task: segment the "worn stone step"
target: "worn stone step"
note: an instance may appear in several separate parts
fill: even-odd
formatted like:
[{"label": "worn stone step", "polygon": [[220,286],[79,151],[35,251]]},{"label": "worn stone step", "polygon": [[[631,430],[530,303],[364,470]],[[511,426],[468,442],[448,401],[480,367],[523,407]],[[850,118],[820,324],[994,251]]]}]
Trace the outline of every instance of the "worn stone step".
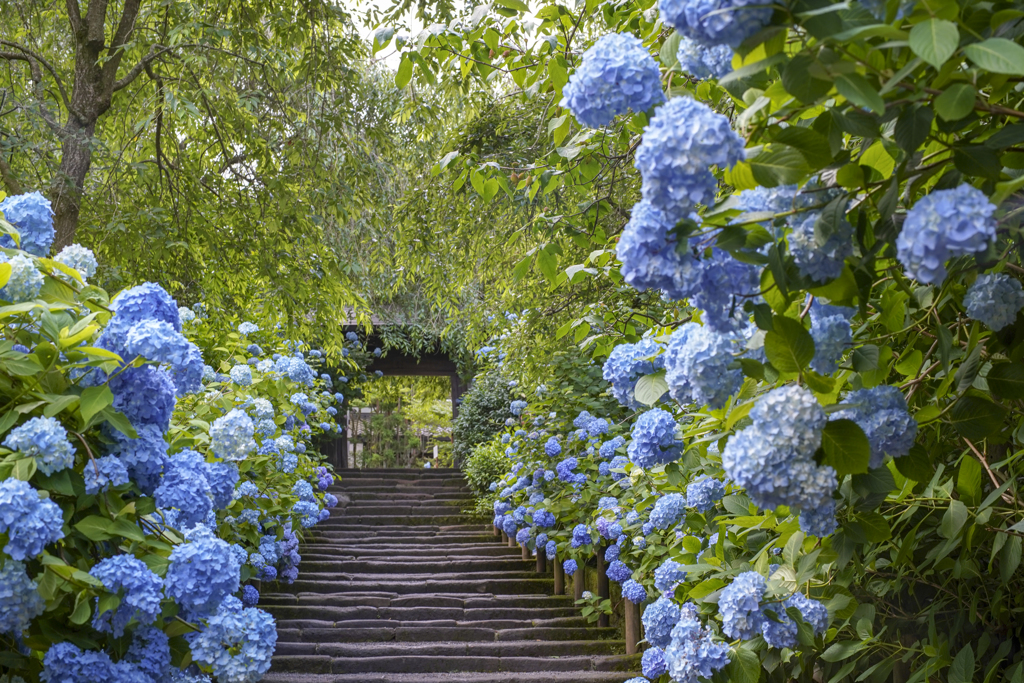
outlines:
[{"label": "worn stone step", "polygon": [[449,620],[459,622],[479,622],[499,620],[531,621],[540,620],[578,618],[579,612],[573,607],[537,608],[517,608],[504,606],[485,608],[446,607],[434,606],[393,606],[382,607],[367,605],[336,606],[320,604],[310,604],[284,603],[261,600],[260,607],[271,613],[279,620],[324,620],[339,623],[349,621],[371,620],[398,621]]},{"label": "worn stone step", "polygon": [[262,679],[262,683],[621,683],[640,674],[595,671],[579,672],[477,672],[419,673],[405,674],[380,672],[348,674],[317,674],[277,673],[272,670]]},{"label": "worn stone step", "polygon": [[518,579],[496,579],[490,578],[478,580],[452,579],[441,579],[426,577],[410,579],[370,577],[359,580],[319,579],[300,573],[300,577],[291,586],[296,591],[332,593],[359,592],[367,592],[375,589],[384,591],[404,594],[428,592],[461,592],[528,594],[537,594],[550,593],[553,581],[549,579],[528,578]]},{"label": "worn stone step", "polygon": [[499,629],[471,626],[444,627],[440,626],[427,628],[374,626],[362,627],[332,626],[320,627],[316,626],[292,627],[283,624],[278,626],[278,642],[314,642],[337,643],[380,642],[396,641],[403,642],[471,641],[498,642],[530,640],[551,641],[570,641],[613,640],[621,637],[619,630],[611,627],[536,627],[512,629]]},{"label": "worn stone step", "polygon": [[343,619],[335,620],[329,613],[320,618],[307,608],[299,608],[299,615],[286,617],[277,613],[295,611],[296,608],[284,607],[267,607],[277,620],[278,626],[283,629],[336,628],[352,629],[365,628],[418,629],[454,628],[458,627],[490,629],[496,631],[514,630],[523,631],[535,628],[585,628],[588,624],[585,618],[580,616],[560,617],[545,619],[517,619],[505,618],[464,620],[437,618],[431,618],[431,614],[420,614],[425,618],[405,620],[374,618],[352,618],[351,614],[358,612],[358,608],[324,608],[324,611],[344,612]]},{"label": "worn stone step", "polygon": [[327,530],[357,526],[446,526],[470,524],[475,521],[482,524],[483,518],[467,514],[456,513],[438,514],[400,514],[354,514],[346,513],[342,515],[333,516],[317,524],[321,529]]},{"label": "worn stone step", "polygon": [[366,560],[315,560],[304,556],[301,566],[303,571],[315,573],[368,574],[392,575],[397,574],[460,573],[465,574],[486,572],[491,573],[515,571],[520,573],[533,570],[521,559],[506,558],[500,559],[487,558],[481,559],[457,559],[410,557],[395,557],[390,559]]},{"label": "worn stone step", "polygon": [[625,654],[625,640],[594,640],[590,641],[556,641],[456,642],[401,643],[393,642],[369,643],[314,643],[296,642],[282,643],[275,653],[282,656],[328,656],[333,658],[344,657],[467,656],[498,657],[553,657]]},{"label": "worn stone step", "polygon": [[443,673],[460,671],[475,672],[627,671],[636,667],[636,657],[623,655],[559,657],[503,657],[415,655],[400,657],[391,656],[381,657],[336,658],[315,655],[311,656],[274,656],[273,663],[275,670],[285,672],[291,671],[299,673]]},{"label": "worn stone step", "polygon": [[428,501],[437,503],[460,502],[473,502],[475,496],[470,492],[463,492],[451,491],[447,490],[433,494],[411,491],[390,491],[386,492],[376,491],[351,491],[345,492],[353,502],[390,501]]},{"label": "worn stone step", "polygon": [[261,604],[320,604],[339,607],[354,606],[393,607],[456,607],[466,609],[513,608],[523,608],[544,609],[573,606],[574,602],[570,596],[536,595],[483,595],[459,593],[426,593],[402,595],[394,593],[376,592],[333,594],[311,593],[274,593],[265,590],[261,597]]},{"label": "worn stone step", "polygon": [[304,559],[355,559],[394,558],[396,562],[414,558],[449,558],[453,559],[474,558],[478,559],[489,558],[511,558],[520,557],[521,551],[517,548],[510,548],[503,544],[466,544],[462,546],[455,544],[447,544],[442,547],[424,547],[408,544],[333,544],[320,542],[313,544],[305,544],[301,546],[301,554]]},{"label": "worn stone step", "polygon": [[344,516],[348,517],[357,516],[408,516],[415,517],[460,515],[477,516],[471,511],[460,509],[466,505],[438,505],[429,500],[419,504],[409,504],[405,502],[390,502],[368,501],[358,503],[352,502],[345,508]]}]

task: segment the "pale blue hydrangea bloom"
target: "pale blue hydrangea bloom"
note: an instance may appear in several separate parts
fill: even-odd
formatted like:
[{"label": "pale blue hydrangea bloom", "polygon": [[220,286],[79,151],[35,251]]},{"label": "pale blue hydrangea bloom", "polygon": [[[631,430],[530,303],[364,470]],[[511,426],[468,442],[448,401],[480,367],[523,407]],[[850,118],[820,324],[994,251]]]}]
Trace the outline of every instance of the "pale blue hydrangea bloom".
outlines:
[{"label": "pale blue hydrangea bloom", "polygon": [[[135,629],[131,645],[126,653],[123,661],[131,663],[151,680],[156,681],[165,681],[170,672],[170,664],[171,656],[168,636],[161,630],[155,627],[149,626]],[[117,683],[126,683],[124,680]]]},{"label": "pale blue hydrangea bloom", "polygon": [[551,512],[547,510],[538,510],[533,513],[533,519],[535,526],[543,528],[549,528],[554,526],[555,522],[555,515]]},{"label": "pale blue hydrangea bloom", "polygon": [[776,616],[779,621],[774,621],[770,618],[766,617],[762,626],[762,635],[767,644],[778,649],[786,648],[795,649],[798,643],[798,627],[796,623],[786,612],[786,608],[795,608],[800,611],[802,619],[811,625],[816,635],[821,635],[827,627],[828,621],[827,609],[818,601],[809,598],[798,592],[779,604],[766,605],[764,609],[770,609]]},{"label": "pale blue hydrangea bloom", "polygon": [[241,386],[250,386],[252,383],[252,374],[249,366],[240,364],[232,367],[229,372],[232,381]]},{"label": "pale blue hydrangea bloom", "polygon": [[179,306],[178,310],[179,314],[179,318],[183,324],[186,323],[193,322],[196,320],[196,316],[195,312],[191,308]]},{"label": "pale blue hydrangea bloom", "polygon": [[664,652],[661,648],[653,647],[644,652],[642,658],[641,667],[643,675],[650,680],[655,680],[668,671],[667,663],[664,656]]},{"label": "pale blue hydrangea bloom", "polygon": [[588,545],[592,542],[590,528],[583,524],[577,524],[572,531],[572,537],[571,544],[573,548],[577,548]]},{"label": "pale blue hydrangea bloom", "polygon": [[24,563],[8,558],[0,568],[0,632],[16,637],[29,628],[32,620],[43,613],[45,609],[45,603],[37,590],[38,586],[28,575]]},{"label": "pale blue hydrangea bloom", "polygon": [[57,419],[50,417],[35,417],[12,430],[3,442],[4,446],[36,460],[36,464],[40,472],[47,476],[73,466],[75,451],[67,436],[67,432]]},{"label": "pale blue hydrangea bloom", "polygon": [[110,454],[118,456],[126,467],[132,480],[148,495],[152,495],[159,482],[163,470],[168,461],[167,455],[168,445],[163,436],[163,431],[160,426],[152,424],[136,425],[138,438],[133,439],[116,430],[109,430],[108,436],[115,442]]},{"label": "pale blue hydrangea bloom", "polygon": [[222,509],[228,506],[233,499],[234,488],[239,478],[238,468],[232,463],[221,463],[205,463],[205,475],[210,487],[210,492],[214,509]]},{"label": "pale blue hydrangea bloom", "polygon": [[723,497],[725,490],[724,485],[720,480],[706,476],[687,484],[686,494],[687,507],[695,508],[698,512],[704,513],[713,508],[716,502]]},{"label": "pale blue hydrangea bloom", "polygon": [[815,348],[815,352],[810,364],[811,368],[816,372],[823,375],[830,375],[836,371],[844,353],[852,343],[852,329],[848,318],[841,314],[824,315],[819,312],[821,310],[812,305],[811,312],[811,318],[812,324],[810,332]]},{"label": "pale blue hydrangea bloom", "polygon": [[642,615],[642,621],[647,640],[653,645],[660,648],[666,648],[671,641],[671,633],[673,628],[679,620],[680,614],[680,609],[670,598],[663,595],[646,607]]},{"label": "pale blue hydrangea bloom", "polygon": [[641,173],[643,198],[669,215],[680,218],[690,211],[694,204],[712,204],[715,198],[717,182],[709,167],[728,168],[745,159],[744,142],[731,128],[728,118],[714,112],[705,105],[692,98],[680,97],[671,100],[658,109],[644,133],[643,139],[636,152],[635,165]]},{"label": "pale blue hydrangea bloom", "polygon": [[21,247],[17,246],[10,235],[0,235],[0,247],[11,249],[19,249],[39,257],[46,257],[49,253],[55,234],[53,223],[53,213],[50,202],[39,191],[6,197],[0,204],[0,208],[6,220],[18,229]]},{"label": "pale blue hydrangea bloom", "polygon": [[617,436],[610,440],[603,442],[598,451],[599,456],[606,459],[609,458],[614,457],[615,451],[626,443],[625,439],[621,436]]},{"label": "pale blue hydrangea bloom", "polygon": [[93,495],[113,487],[117,487],[128,483],[129,479],[128,471],[120,459],[113,455],[109,455],[91,460],[86,464],[83,472],[86,494]]},{"label": "pale blue hydrangea bloom", "polygon": [[650,521],[653,527],[657,529],[663,530],[667,529],[685,516],[687,500],[685,495],[681,493],[670,493],[658,498],[650,515]]},{"label": "pale blue hydrangea bloom", "polygon": [[833,233],[825,240],[824,244],[820,244],[815,235],[815,224],[819,216],[818,212],[811,212],[798,218],[787,238],[794,261],[800,273],[818,283],[824,283],[839,277],[843,271],[845,259],[853,255],[853,226],[844,219],[840,220]]},{"label": "pale blue hydrangea bloom", "polygon": [[238,591],[240,580],[240,565],[230,547],[226,542],[207,533],[198,535],[188,542],[176,546],[171,554],[164,587],[166,595],[174,600],[182,607],[198,615],[208,614],[215,610],[225,597]]},{"label": "pale blue hydrangea bloom", "polygon": [[185,636],[189,643],[193,659],[197,662],[211,667],[217,680],[235,683],[257,683],[269,669],[277,640],[276,624],[272,616],[260,609],[243,607],[242,602],[236,598],[228,597],[215,615],[209,617],[198,632],[190,632]]},{"label": "pale blue hydrangea bloom", "polygon": [[248,335],[259,331],[259,327],[255,324],[250,322],[242,322],[238,328],[238,332],[243,335]]},{"label": "pale blue hydrangea bloom", "polygon": [[258,419],[270,419],[274,417],[275,411],[272,403],[268,400],[264,398],[257,398],[253,400],[251,408],[254,417]]},{"label": "pale blue hydrangea bloom", "polygon": [[682,451],[682,442],[676,439],[676,423],[671,414],[666,411],[656,408],[647,411],[638,417],[632,428],[632,440],[627,449],[630,461],[638,467],[647,468],[660,464],[666,464],[678,458]]},{"label": "pale blue hydrangea bloom", "polygon": [[55,256],[54,260],[79,272],[83,279],[86,280],[94,275],[98,267],[98,263],[93,252],[89,249],[77,244],[71,244],[63,248],[60,253]]},{"label": "pale blue hydrangea bloom", "polygon": [[726,251],[716,247],[711,250],[711,256],[702,261],[700,286],[691,299],[693,306],[703,309],[702,320],[705,326],[721,334],[733,334],[741,331],[749,325],[749,316],[743,312],[743,303],[760,293],[760,266],[740,261]]},{"label": "pale blue hydrangea bloom", "polygon": [[672,398],[684,405],[694,402],[715,409],[723,408],[731,395],[738,391],[743,381],[742,370],[735,366],[735,352],[740,350],[733,339],[696,323],[686,323],[675,331],[670,338],[665,356],[666,381]]},{"label": "pale blue hydrangea bloom", "polygon": [[112,661],[106,652],[94,650],[82,650],[69,641],[55,643],[47,652],[43,660],[44,668],[40,678],[45,683],[85,683],[93,681],[121,681]]},{"label": "pale blue hydrangea bloom", "polygon": [[664,365],[664,359],[660,352],[663,347],[651,339],[643,339],[635,344],[621,344],[614,347],[603,367],[603,378],[611,384],[611,393],[621,405],[633,408],[638,408],[642,405],[634,398],[634,388],[636,381],[642,376],[654,373]]},{"label": "pale blue hydrangea bloom", "polygon": [[176,520],[182,529],[190,528],[203,521],[213,508],[212,493],[206,474],[206,464],[202,455],[192,449],[185,449],[171,457],[159,486],[155,490],[154,496],[157,506],[163,509],[174,509],[178,511]]},{"label": "pale blue hydrangea bloom", "polygon": [[678,683],[697,683],[698,679],[710,679],[715,672],[725,667],[729,662],[729,648],[726,643],[715,640],[711,631],[701,623],[694,603],[687,603],[679,611],[678,621],[672,626],[669,643],[665,647],[665,656],[670,676]]},{"label": "pale blue hydrangea bloom", "polygon": [[11,257],[0,253],[0,263],[8,263],[12,270],[6,285],[0,291],[0,299],[15,303],[27,302],[37,298],[45,279],[31,258],[19,253]]},{"label": "pale blue hydrangea bloom", "polygon": [[7,533],[8,541],[2,551],[15,560],[32,559],[41,554],[46,546],[64,538],[62,510],[49,498],[41,498],[36,490],[28,483],[21,480],[11,478],[0,482],[0,533]]},{"label": "pale blue hydrangea bloom", "polygon": [[1024,306],[1024,291],[1019,280],[1003,273],[981,274],[968,289],[963,301],[968,316],[981,322],[994,331],[999,331],[1015,322],[1017,314]]},{"label": "pale blue hydrangea bloom", "polygon": [[996,208],[981,191],[965,183],[954,189],[936,191],[920,199],[908,212],[901,231],[896,241],[897,256],[911,277],[923,283],[940,285],[947,275],[945,264],[950,258],[984,252],[995,236],[997,226],[993,215]]},{"label": "pale blue hydrangea bloom", "polygon": [[669,594],[673,593],[676,587],[686,579],[686,572],[682,570],[683,565],[674,560],[668,559],[663,562],[654,572],[654,578],[655,588],[664,593]]},{"label": "pale blue hydrangea bloom", "polygon": [[116,637],[120,637],[131,620],[136,619],[143,625],[152,624],[161,613],[162,580],[148,568],[145,563],[131,555],[123,554],[105,558],[90,569],[90,575],[101,582],[106,591],[120,596],[120,603],[116,609],[101,613],[97,610],[93,617],[92,624],[96,630],[109,633]]},{"label": "pale blue hydrangea bloom", "polygon": [[622,594],[625,599],[634,604],[638,605],[644,602],[647,598],[647,593],[643,586],[639,583],[632,579],[628,579],[622,583]]},{"label": "pale blue hydrangea bloom", "polygon": [[733,49],[727,45],[723,44],[708,47],[686,36],[681,35],[677,56],[681,70],[699,79],[720,78],[732,71]]},{"label": "pale blue hydrangea bloom", "polygon": [[761,630],[765,617],[760,608],[760,603],[767,586],[765,578],[755,571],[748,571],[737,575],[731,584],[723,589],[719,597],[718,608],[723,620],[722,630],[728,637],[747,640],[756,636]]},{"label": "pale blue hydrangea bloom", "polygon": [[663,22],[686,36],[706,45],[728,45],[734,48],[768,24],[772,15],[771,5],[763,0],[660,0],[658,7]]},{"label": "pale blue hydrangea bloom", "polygon": [[830,500],[816,508],[801,510],[799,514],[799,521],[800,529],[806,534],[824,538],[837,531],[838,525],[835,514],[836,510],[835,500]]},{"label": "pale blue hydrangea bloom", "polygon": [[176,331],[181,331],[181,322],[176,302],[161,286],[155,283],[148,282],[122,291],[112,300],[110,308],[115,313],[104,332],[103,336],[112,339],[119,339],[136,323],[149,319],[161,320],[172,325]]},{"label": "pale blue hydrangea bloom", "polygon": [[572,559],[568,559],[563,562],[563,570],[566,575],[571,576],[577,571],[578,567],[576,560]]},{"label": "pale blue hydrangea bloom", "polygon": [[213,422],[210,429],[210,443],[215,455],[226,461],[242,461],[257,447],[254,438],[255,426],[250,417],[241,410],[236,408]]},{"label": "pale blue hydrangea bloom", "polygon": [[831,419],[850,419],[857,423],[867,435],[871,448],[871,460],[868,466],[872,469],[882,466],[886,455],[896,458],[906,455],[914,444],[918,426],[916,420],[910,415],[905,398],[896,386],[882,385],[869,389],[857,390],[848,394],[840,405],[849,407],[833,414]]},{"label": "pale blue hydrangea bloom", "polygon": [[[677,222],[674,215],[655,207],[649,201],[641,201],[633,206],[629,220],[620,236],[616,249],[618,258],[621,263],[621,272],[626,283],[638,290],[660,290],[672,300],[688,298],[699,284],[701,264],[688,250],[678,250],[678,241],[672,232]],[[691,214],[689,219],[699,222],[699,216]]]},{"label": "pale blue hydrangea bloom", "polygon": [[509,409],[512,414],[516,416],[521,415],[528,405],[526,401],[516,400],[511,402]]},{"label": "pale blue hydrangea bloom", "polygon": [[619,560],[615,560],[609,564],[606,573],[607,577],[611,580],[620,583],[625,581],[631,578],[633,570]]},{"label": "pale blue hydrangea bloom", "polygon": [[129,329],[124,339],[124,348],[126,360],[134,356],[140,356],[149,360],[168,364],[173,368],[181,368],[193,360],[194,355],[191,350],[196,347],[169,323],[159,320],[151,319],[138,322]]},{"label": "pale blue hydrangea bloom", "polygon": [[544,446],[545,454],[549,457],[556,457],[562,452],[562,448],[556,437],[552,436],[547,441]]},{"label": "pale blue hydrangea bloom", "polygon": [[628,111],[643,112],[664,101],[658,65],[639,39],[631,35],[610,33],[599,38],[583,55],[581,64],[571,76],[563,91],[563,98],[560,105],[569,109],[580,123],[592,128],[599,128],[610,124],[615,117]]}]

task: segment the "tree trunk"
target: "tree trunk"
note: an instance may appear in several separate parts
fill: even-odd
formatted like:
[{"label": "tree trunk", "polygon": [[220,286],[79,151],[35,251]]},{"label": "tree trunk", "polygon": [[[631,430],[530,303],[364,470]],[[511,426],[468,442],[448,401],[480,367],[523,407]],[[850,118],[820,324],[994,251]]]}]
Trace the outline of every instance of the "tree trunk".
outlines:
[{"label": "tree trunk", "polygon": [[51,186],[51,195],[53,200],[55,237],[53,251],[56,252],[73,242],[79,218],[85,179],[91,165],[92,149],[92,138],[96,124],[95,119],[82,125],[71,115],[65,129],[60,169]]}]

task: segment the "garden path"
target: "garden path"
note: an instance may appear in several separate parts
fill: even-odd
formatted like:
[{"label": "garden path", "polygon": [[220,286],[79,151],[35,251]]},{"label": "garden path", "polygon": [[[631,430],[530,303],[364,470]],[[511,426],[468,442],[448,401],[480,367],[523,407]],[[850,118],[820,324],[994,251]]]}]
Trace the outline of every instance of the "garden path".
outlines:
[{"label": "garden path", "polygon": [[472,496],[457,469],[405,470],[345,470],[343,480],[330,489],[346,506],[313,530],[303,548],[299,580],[275,594],[266,587],[260,606],[276,616],[278,628],[278,649],[264,683],[431,683],[445,681],[468,683],[622,683],[639,669],[639,657],[623,655],[625,645],[617,629],[592,627],[578,614],[571,597],[553,595],[553,577],[536,574],[533,563],[522,560],[520,550],[499,544],[486,521],[463,511],[472,505]]}]

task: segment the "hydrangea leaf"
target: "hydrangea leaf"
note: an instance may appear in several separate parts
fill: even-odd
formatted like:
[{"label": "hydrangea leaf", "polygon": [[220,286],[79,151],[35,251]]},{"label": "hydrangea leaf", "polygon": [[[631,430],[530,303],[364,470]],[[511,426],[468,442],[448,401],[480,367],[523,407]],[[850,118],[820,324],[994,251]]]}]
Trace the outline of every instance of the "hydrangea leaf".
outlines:
[{"label": "hydrangea leaf", "polygon": [[806,367],[814,355],[814,342],[809,332],[798,321],[782,316],[776,316],[773,320],[773,330],[766,333],[765,338],[765,352],[769,361],[778,371],[796,373]]},{"label": "hydrangea leaf", "polygon": [[1007,399],[1024,399],[1024,365],[1017,363],[998,363],[991,367],[986,377],[990,391],[995,395]]},{"label": "hydrangea leaf", "polygon": [[820,464],[832,466],[840,479],[847,474],[867,473],[871,455],[870,444],[862,429],[853,421],[848,419],[838,419],[827,422],[822,435],[822,450],[824,455]]},{"label": "hydrangea leaf", "polygon": [[970,60],[983,69],[996,73],[1019,76],[1024,76],[1024,48],[1010,40],[1003,38],[990,38],[981,42],[966,46],[964,52]]},{"label": "hydrangea leaf", "polygon": [[934,106],[937,114],[943,121],[958,121],[970,114],[973,110],[977,93],[972,85],[964,83],[956,83],[947,88],[944,92],[935,99]]},{"label": "hydrangea leaf", "polygon": [[835,81],[836,88],[841,95],[854,104],[882,115],[885,111],[884,100],[865,78],[855,73],[839,75]]},{"label": "hydrangea leaf", "polygon": [[959,32],[955,23],[940,19],[929,19],[914,26],[909,33],[909,45],[912,51],[926,62],[936,68],[940,67],[954,54],[959,42]]},{"label": "hydrangea leaf", "polygon": [[665,379],[665,371],[659,371],[659,372],[641,377],[637,382],[635,389],[635,396],[637,400],[645,405],[652,406],[670,389]]}]

